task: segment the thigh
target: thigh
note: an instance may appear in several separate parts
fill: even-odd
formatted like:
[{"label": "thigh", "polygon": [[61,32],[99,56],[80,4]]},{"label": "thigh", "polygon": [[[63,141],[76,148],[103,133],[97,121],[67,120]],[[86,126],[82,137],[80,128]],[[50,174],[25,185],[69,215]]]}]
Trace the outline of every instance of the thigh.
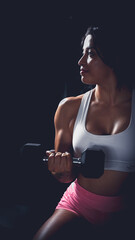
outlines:
[{"label": "thigh", "polygon": [[79,222],[80,218],[78,215],[70,211],[62,209],[57,209],[53,214],[41,227],[35,236],[33,240],[46,240],[61,239],[68,239],[68,237],[69,235],[71,240],[72,239],[73,231],[72,231],[77,222]]}]

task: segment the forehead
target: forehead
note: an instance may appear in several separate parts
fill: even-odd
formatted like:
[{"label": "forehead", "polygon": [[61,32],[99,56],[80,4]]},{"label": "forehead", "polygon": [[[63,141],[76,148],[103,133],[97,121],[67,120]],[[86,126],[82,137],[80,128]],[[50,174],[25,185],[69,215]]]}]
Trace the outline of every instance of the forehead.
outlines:
[{"label": "forehead", "polygon": [[90,35],[87,35],[84,41],[83,48],[84,49],[89,48],[93,46],[93,42],[92,35],[88,34]]}]

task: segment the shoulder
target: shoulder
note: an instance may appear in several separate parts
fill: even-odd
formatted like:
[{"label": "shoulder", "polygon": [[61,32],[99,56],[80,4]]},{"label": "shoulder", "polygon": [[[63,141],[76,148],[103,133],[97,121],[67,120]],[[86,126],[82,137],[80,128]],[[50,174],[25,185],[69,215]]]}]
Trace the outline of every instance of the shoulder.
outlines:
[{"label": "shoulder", "polygon": [[93,90],[90,90],[86,92],[85,93],[74,97],[75,96],[65,98],[60,101],[57,108],[56,113],[59,113],[60,115],[63,114],[65,115],[65,113],[67,117],[69,115],[71,116],[72,114],[76,114],[76,113],[78,110],[81,103],[82,99],[84,96],[85,94],[87,98],[87,95]]},{"label": "shoulder", "polygon": [[75,118],[77,114],[79,108],[83,95],[84,94],[80,95],[79,95],[75,97],[68,97],[61,100],[57,108],[54,119],[55,123],[58,124],[56,123],[62,124],[60,123],[64,124],[69,123],[70,120]]},{"label": "shoulder", "polygon": [[61,100],[58,106],[59,107],[63,109],[66,108],[71,108],[69,107],[73,106],[71,107],[76,106],[79,104],[80,104],[80,103],[82,99],[83,95],[84,94],[73,97],[68,97]]}]

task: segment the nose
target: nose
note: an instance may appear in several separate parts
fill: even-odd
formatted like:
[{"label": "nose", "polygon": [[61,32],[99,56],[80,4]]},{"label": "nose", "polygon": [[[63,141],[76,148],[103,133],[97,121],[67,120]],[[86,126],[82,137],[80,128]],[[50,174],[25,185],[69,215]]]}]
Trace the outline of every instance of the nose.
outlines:
[{"label": "nose", "polygon": [[79,66],[84,65],[85,61],[85,55],[84,55],[79,59],[78,64]]}]

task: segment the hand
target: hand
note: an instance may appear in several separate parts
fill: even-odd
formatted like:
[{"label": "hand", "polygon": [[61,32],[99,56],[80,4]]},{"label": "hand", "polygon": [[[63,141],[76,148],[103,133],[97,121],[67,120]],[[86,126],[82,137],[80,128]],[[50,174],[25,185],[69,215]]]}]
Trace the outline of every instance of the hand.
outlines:
[{"label": "hand", "polygon": [[63,153],[59,152],[55,153],[55,150],[48,150],[50,151],[46,151],[46,155],[48,156],[48,170],[54,175],[58,174],[63,175],[69,175],[67,174],[71,175],[73,165],[72,160],[71,154],[67,152]]}]

